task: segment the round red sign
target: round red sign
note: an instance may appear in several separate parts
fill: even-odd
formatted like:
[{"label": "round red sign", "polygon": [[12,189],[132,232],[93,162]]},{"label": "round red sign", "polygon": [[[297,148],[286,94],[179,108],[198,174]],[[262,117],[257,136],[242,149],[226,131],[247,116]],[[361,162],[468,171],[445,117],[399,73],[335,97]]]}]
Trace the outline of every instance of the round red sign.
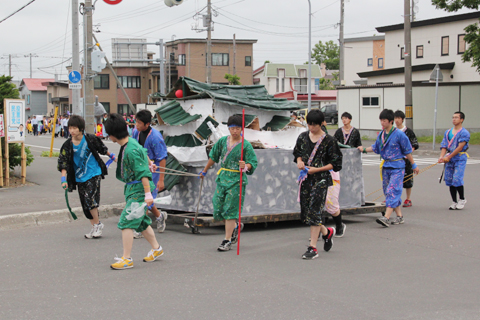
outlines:
[{"label": "round red sign", "polygon": [[104,0],[104,2],[106,2],[108,4],[114,5],[119,3],[123,0]]}]

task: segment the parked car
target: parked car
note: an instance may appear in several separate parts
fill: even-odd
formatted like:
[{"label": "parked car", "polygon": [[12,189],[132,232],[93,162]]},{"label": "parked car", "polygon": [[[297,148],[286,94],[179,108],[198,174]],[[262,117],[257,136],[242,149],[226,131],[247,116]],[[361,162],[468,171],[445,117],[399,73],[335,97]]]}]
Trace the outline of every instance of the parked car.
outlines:
[{"label": "parked car", "polygon": [[338,120],[338,114],[337,105],[335,104],[328,104],[330,105],[326,105],[320,109],[324,113],[325,117],[325,121],[330,122],[334,124],[337,124]]}]

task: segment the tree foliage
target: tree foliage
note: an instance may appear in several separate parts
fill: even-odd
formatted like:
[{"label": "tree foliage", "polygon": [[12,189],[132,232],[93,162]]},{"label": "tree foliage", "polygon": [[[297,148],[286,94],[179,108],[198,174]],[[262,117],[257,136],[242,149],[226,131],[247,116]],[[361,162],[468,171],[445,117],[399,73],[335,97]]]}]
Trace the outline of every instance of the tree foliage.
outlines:
[{"label": "tree foliage", "polygon": [[331,40],[324,43],[320,41],[316,44],[312,50],[312,59],[316,64],[320,65],[321,63],[325,63],[327,70],[338,70],[340,61],[340,53],[339,46]]},{"label": "tree foliage", "polygon": [[[4,114],[4,99],[19,99],[20,97],[19,92],[15,85],[11,81],[13,77],[9,76],[2,75],[0,78],[0,114]],[[21,145],[12,143],[9,146],[9,165],[10,169],[14,169],[16,166],[21,165]],[[30,151],[29,147],[25,147],[25,152],[27,156],[27,167],[32,162],[34,158]],[[4,146],[4,138],[1,139],[2,147],[2,152],[5,153]]]},{"label": "tree foliage", "polygon": [[228,81],[230,85],[241,85],[240,81],[240,77],[238,75],[234,75],[226,73],[224,77]]},{"label": "tree foliage", "polygon": [[[467,47],[462,57],[463,62],[472,62],[472,66],[476,67],[477,72],[480,72],[480,29],[478,23],[469,25],[465,29],[465,35],[464,39]],[[465,8],[478,10],[480,6],[480,0],[432,0],[432,4],[438,8],[443,9],[449,12],[455,12],[461,9]]]}]

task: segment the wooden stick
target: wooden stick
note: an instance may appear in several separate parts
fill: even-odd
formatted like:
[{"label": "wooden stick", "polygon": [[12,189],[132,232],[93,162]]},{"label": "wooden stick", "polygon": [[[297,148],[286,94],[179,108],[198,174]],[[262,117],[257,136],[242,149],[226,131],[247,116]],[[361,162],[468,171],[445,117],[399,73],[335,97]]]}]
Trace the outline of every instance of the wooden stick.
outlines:
[{"label": "wooden stick", "polygon": [[[240,252],[240,241],[241,225],[241,221],[242,201],[242,189],[243,181],[242,183],[243,177],[243,172],[240,168],[240,184],[239,205],[239,211],[238,232],[237,253],[238,256]],[[242,109],[242,135],[241,156],[241,161],[243,161],[244,140],[244,136],[245,118],[245,109]]]}]

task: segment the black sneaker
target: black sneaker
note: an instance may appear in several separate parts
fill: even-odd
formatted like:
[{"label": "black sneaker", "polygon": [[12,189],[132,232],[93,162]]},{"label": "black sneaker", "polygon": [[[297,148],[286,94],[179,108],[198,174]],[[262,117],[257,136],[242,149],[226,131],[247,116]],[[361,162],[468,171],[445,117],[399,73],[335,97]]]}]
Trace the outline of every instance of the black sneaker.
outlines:
[{"label": "black sneaker", "polygon": [[311,260],[316,258],[317,256],[318,258],[318,253],[317,249],[311,246],[309,246],[306,252],[303,254],[302,258],[305,259]]},{"label": "black sneaker", "polygon": [[332,239],[335,234],[335,228],[331,227],[330,227],[328,228],[327,229],[328,233],[326,236],[322,236],[323,240],[325,241],[324,246],[324,251],[329,252],[333,245],[333,239]]},{"label": "black sneaker", "polygon": [[[238,240],[238,223],[237,223],[235,228],[232,234],[231,242],[232,244],[236,244]],[[240,231],[243,231],[244,225],[245,224],[241,223]]]},{"label": "black sneaker", "polygon": [[232,248],[231,247],[232,242],[228,240],[223,240],[222,242],[217,249],[219,251],[228,251]]},{"label": "black sneaker", "polygon": [[346,226],[343,222],[341,226],[342,227],[337,227],[336,232],[334,236],[335,237],[343,237],[346,229]]}]

